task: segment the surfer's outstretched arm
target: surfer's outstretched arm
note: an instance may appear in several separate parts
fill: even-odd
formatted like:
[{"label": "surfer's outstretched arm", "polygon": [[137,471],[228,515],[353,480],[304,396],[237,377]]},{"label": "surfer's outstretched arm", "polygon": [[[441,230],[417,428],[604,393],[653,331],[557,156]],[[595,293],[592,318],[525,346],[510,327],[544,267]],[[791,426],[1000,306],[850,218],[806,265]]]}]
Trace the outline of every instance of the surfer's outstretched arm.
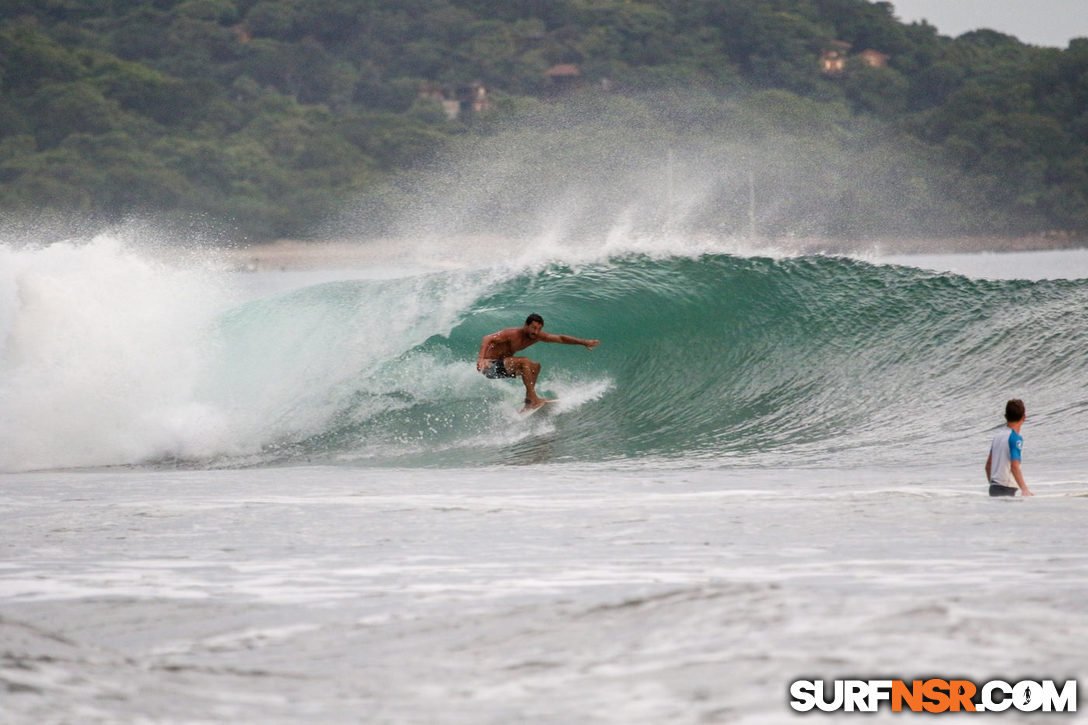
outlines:
[{"label": "surfer's outstretched arm", "polygon": [[587,349],[591,349],[599,344],[599,340],[593,339],[592,340],[582,339],[567,335],[557,335],[540,332],[539,337],[542,341],[554,343],[585,346]]}]

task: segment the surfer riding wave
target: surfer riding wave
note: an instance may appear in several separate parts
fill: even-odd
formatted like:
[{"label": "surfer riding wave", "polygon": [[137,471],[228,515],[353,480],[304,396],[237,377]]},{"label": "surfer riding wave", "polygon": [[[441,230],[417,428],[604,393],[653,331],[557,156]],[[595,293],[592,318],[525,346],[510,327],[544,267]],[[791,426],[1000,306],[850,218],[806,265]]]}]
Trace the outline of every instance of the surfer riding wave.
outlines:
[{"label": "surfer riding wave", "polygon": [[514,354],[539,341],[564,344],[581,345],[591,349],[599,344],[599,339],[587,340],[565,335],[550,334],[542,331],[544,322],[541,316],[534,313],[527,317],[524,326],[507,328],[483,337],[478,355],[477,370],[492,379],[521,377],[526,389],[525,411],[539,407],[549,401],[539,397],[534,389],[542,364]]}]

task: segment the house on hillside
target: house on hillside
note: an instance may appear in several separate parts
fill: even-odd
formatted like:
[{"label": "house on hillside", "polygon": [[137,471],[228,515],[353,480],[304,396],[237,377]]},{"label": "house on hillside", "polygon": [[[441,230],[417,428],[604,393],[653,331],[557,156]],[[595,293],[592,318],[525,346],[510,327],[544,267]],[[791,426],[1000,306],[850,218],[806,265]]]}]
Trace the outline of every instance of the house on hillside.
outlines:
[{"label": "house on hillside", "polygon": [[581,88],[583,84],[580,68],[577,64],[557,64],[544,72],[551,82],[550,92],[554,96],[564,95]]},{"label": "house on hillside", "polygon": [[435,83],[429,82],[422,82],[420,86],[418,94],[419,98],[432,100],[441,105],[448,119],[452,120],[456,120],[460,113],[460,103],[454,99],[448,98],[446,92],[442,87]]},{"label": "house on hillside", "polygon": [[488,97],[486,88],[479,80],[451,88],[445,87],[433,82],[421,82],[418,97],[433,100],[441,105],[447,116],[451,121],[488,111],[492,108],[492,103]]},{"label": "house on hillside", "polygon": [[485,112],[493,108],[485,87],[479,80],[457,87],[454,92],[455,98],[459,105],[461,114],[477,114]]},{"label": "house on hillside", "polygon": [[874,68],[882,68],[887,66],[890,56],[873,49],[867,49],[857,54],[857,57],[868,66]]},{"label": "house on hillside", "polygon": [[830,43],[829,47],[822,52],[820,58],[821,69],[824,74],[831,75],[841,75],[845,70],[847,57],[852,44],[842,41],[835,40]]},{"label": "house on hillside", "polygon": [[842,41],[831,41],[830,46],[821,53],[820,58],[821,69],[824,74],[832,76],[842,75],[847,69],[847,61],[852,57],[856,58],[868,67],[875,68],[882,68],[887,66],[891,56],[873,49],[866,49],[851,57],[849,52],[852,44]]}]

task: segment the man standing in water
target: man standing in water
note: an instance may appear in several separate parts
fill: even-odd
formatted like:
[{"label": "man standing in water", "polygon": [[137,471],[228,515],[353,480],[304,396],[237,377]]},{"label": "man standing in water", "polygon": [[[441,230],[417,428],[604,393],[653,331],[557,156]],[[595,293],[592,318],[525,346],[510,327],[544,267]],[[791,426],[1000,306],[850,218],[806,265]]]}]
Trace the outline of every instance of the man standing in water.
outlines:
[{"label": "man standing in water", "polygon": [[521,377],[526,389],[525,407],[522,412],[539,407],[548,401],[539,397],[534,389],[542,365],[525,357],[514,357],[515,353],[539,341],[554,343],[583,345],[589,350],[599,344],[599,340],[585,340],[565,335],[556,335],[543,332],[543,318],[537,314],[529,314],[523,327],[510,327],[488,335],[482,339],[477,362],[477,370],[490,379]]},{"label": "man standing in water", "polygon": [[1023,401],[1019,399],[1012,399],[1007,402],[1005,413],[1007,426],[994,436],[985,466],[987,477],[990,484],[989,491],[990,496],[1015,496],[1018,486],[1023,496],[1034,496],[1026,484],[1021,471],[1021,455],[1023,444],[1023,439],[1020,434],[1021,428],[1026,419],[1026,411]]}]

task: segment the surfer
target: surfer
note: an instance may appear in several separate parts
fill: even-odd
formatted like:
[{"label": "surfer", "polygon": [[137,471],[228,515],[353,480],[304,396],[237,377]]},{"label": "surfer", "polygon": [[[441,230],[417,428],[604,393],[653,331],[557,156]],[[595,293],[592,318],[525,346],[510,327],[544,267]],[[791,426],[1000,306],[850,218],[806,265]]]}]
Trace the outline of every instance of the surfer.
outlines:
[{"label": "surfer", "polygon": [[1021,458],[1023,442],[1020,432],[1022,426],[1026,419],[1026,411],[1023,401],[1019,399],[1011,399],[1006,403],[1005,416],[1008,425],[993,437],[990,453],[984,466],[990,486],[989,491],[990,496],[1015,496],[1018,486],[1023,496],[1034,496],[1026,484],[1021,471]]},{"label": "surfer", "polygon": [[521,377],[526,388],[525,407],[523,411],[537,408],[549,401],[539,397],[534,389],[542,364],[513,354],[539,341],[585,346],[589,350],[599,344],[599,340],[585,340],[566,335],[558,335],[542,332],[543,318],[535,313],[528,316],[523,327],[512,327],[484,336],[481,343],[477,363],[477,370],[492,379]]}]

